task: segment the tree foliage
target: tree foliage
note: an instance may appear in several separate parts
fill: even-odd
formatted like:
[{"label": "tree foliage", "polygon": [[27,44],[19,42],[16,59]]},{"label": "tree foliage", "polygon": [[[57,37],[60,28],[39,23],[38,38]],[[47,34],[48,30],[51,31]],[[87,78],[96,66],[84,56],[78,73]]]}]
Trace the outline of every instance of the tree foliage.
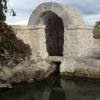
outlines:
[{"label": "tree foliage", "polygon": [[94,27],[96,28],[100,28],[100,21],[97,21]]},{"label": "tree foliage", "polygon": [[[0,0],[0,20],[5,21],[6,19],[5,13],[9,12],[8,11],[7,5],[8,1],[9,0]],[[16,14],[14,10],[12,9],[14,8],[10,9],[11,14],[12,16],[16,16]]]}]

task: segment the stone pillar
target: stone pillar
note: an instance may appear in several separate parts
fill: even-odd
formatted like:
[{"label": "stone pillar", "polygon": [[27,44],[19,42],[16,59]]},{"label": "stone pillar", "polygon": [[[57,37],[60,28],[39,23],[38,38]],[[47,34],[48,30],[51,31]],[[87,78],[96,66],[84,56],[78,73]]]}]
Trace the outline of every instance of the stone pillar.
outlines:
[{"label": "stone pillar", "polygon": [[94,42],[93,39],[93,34],[92,29],[86,28],[67,28],[66,26],[64,34],[64,57],[83,57],[92,55],[92,50]]},{"label": "stone pillar", "polygon": [[35,60],[39,59],[37,58],[45,59],[48,55],[46,47],[45,30],[44,32],[45,26],[43,25],[35,25],[31,26],[33,25],[23,26],[18,26],[20,25],[16,26],[13,26],[13,28],[18,38],[23,40],[24,42],[25,43],[30,45],[32,51],[32,55],[31,58]]}]

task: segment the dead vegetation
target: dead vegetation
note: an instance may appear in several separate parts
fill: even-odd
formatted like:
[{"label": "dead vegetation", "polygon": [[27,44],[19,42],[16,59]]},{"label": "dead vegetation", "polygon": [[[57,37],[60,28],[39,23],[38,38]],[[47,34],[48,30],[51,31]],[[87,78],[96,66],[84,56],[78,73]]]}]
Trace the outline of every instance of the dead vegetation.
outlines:
[{"label": "dead vegetation", "polygon": [[24,44],[24,42],[16,37],[16,36],[14,32],[11,27],[6,24],[2,21],[0,21],[0,64],[3,65],[10,66],[14,66],[27,58],[28,60],[30,57],[31,53],[31,49],[29,45],[28,44]]}]

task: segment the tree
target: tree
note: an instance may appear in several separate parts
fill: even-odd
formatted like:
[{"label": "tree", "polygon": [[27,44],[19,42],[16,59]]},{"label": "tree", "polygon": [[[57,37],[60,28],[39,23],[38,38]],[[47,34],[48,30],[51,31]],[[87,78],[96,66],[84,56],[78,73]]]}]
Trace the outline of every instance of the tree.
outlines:
[{"label": "tree", "polygon": [[4,14],[4,11],[8,10],[7,9],[7,1],[6,0],[4,1],[5,0],[0,0],[0,20],[4,21],[6,18]]},{"label": "tree", "polygon": [[[25,60],[25,59],[30,57],[31,53],[31,50],[29,45],[28,44],[24,44],[24,42],[16,37],[15,33],[11,27],[12,26],[8,26],[5,22],[6,18],[5,12],[6,14],[8,10],[7,7],[7,2],[9,1],[5,0],[0,0],[0,64],[2,65],[6,65],[12,66],[10,62],[10,65],[9,64],[10,60],[11,62],[13,58],[13,64],[14,62],[13,66],[14,65],[18,64],[18,60],[16,59],[20,59]],[[11,9],[12,15],[14,16],[16,15],[13,9]]]},{"label": "tree", "polygon": [[[7,6],[8,1],[6,0],[0,0],[0,20],[5,21],[6,19],[5,13],[9,12],[8,11]],[[10,9],[10,11],[12,15],[12,16],[16,16],[16,14],[14,10],[12,9],[14,8]]]}]

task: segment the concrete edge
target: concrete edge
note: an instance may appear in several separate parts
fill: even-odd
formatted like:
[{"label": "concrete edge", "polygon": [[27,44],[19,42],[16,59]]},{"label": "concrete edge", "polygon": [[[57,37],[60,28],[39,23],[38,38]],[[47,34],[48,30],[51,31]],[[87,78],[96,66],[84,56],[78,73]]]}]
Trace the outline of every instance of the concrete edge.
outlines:
[{"label": "concrete edge", "polygon": [[91,27],[71,27],[65,26],[63,27],[69,30],[93,30],[95,28]]},{"label": "concrete edge", "polygon": [[[44,29],[46,28],[45,25],[11,25],[13,29],[24,30],[31,30]],[[93,28],[91,27],[72,27],[64,26],[64,28],[66,28],[68,30],[93,30]]]},{"label": "concrete edge", "polygon": [[11,25],[13,29],[26,30],[32,30],[41,29],[45,29],[45,25]]}]

